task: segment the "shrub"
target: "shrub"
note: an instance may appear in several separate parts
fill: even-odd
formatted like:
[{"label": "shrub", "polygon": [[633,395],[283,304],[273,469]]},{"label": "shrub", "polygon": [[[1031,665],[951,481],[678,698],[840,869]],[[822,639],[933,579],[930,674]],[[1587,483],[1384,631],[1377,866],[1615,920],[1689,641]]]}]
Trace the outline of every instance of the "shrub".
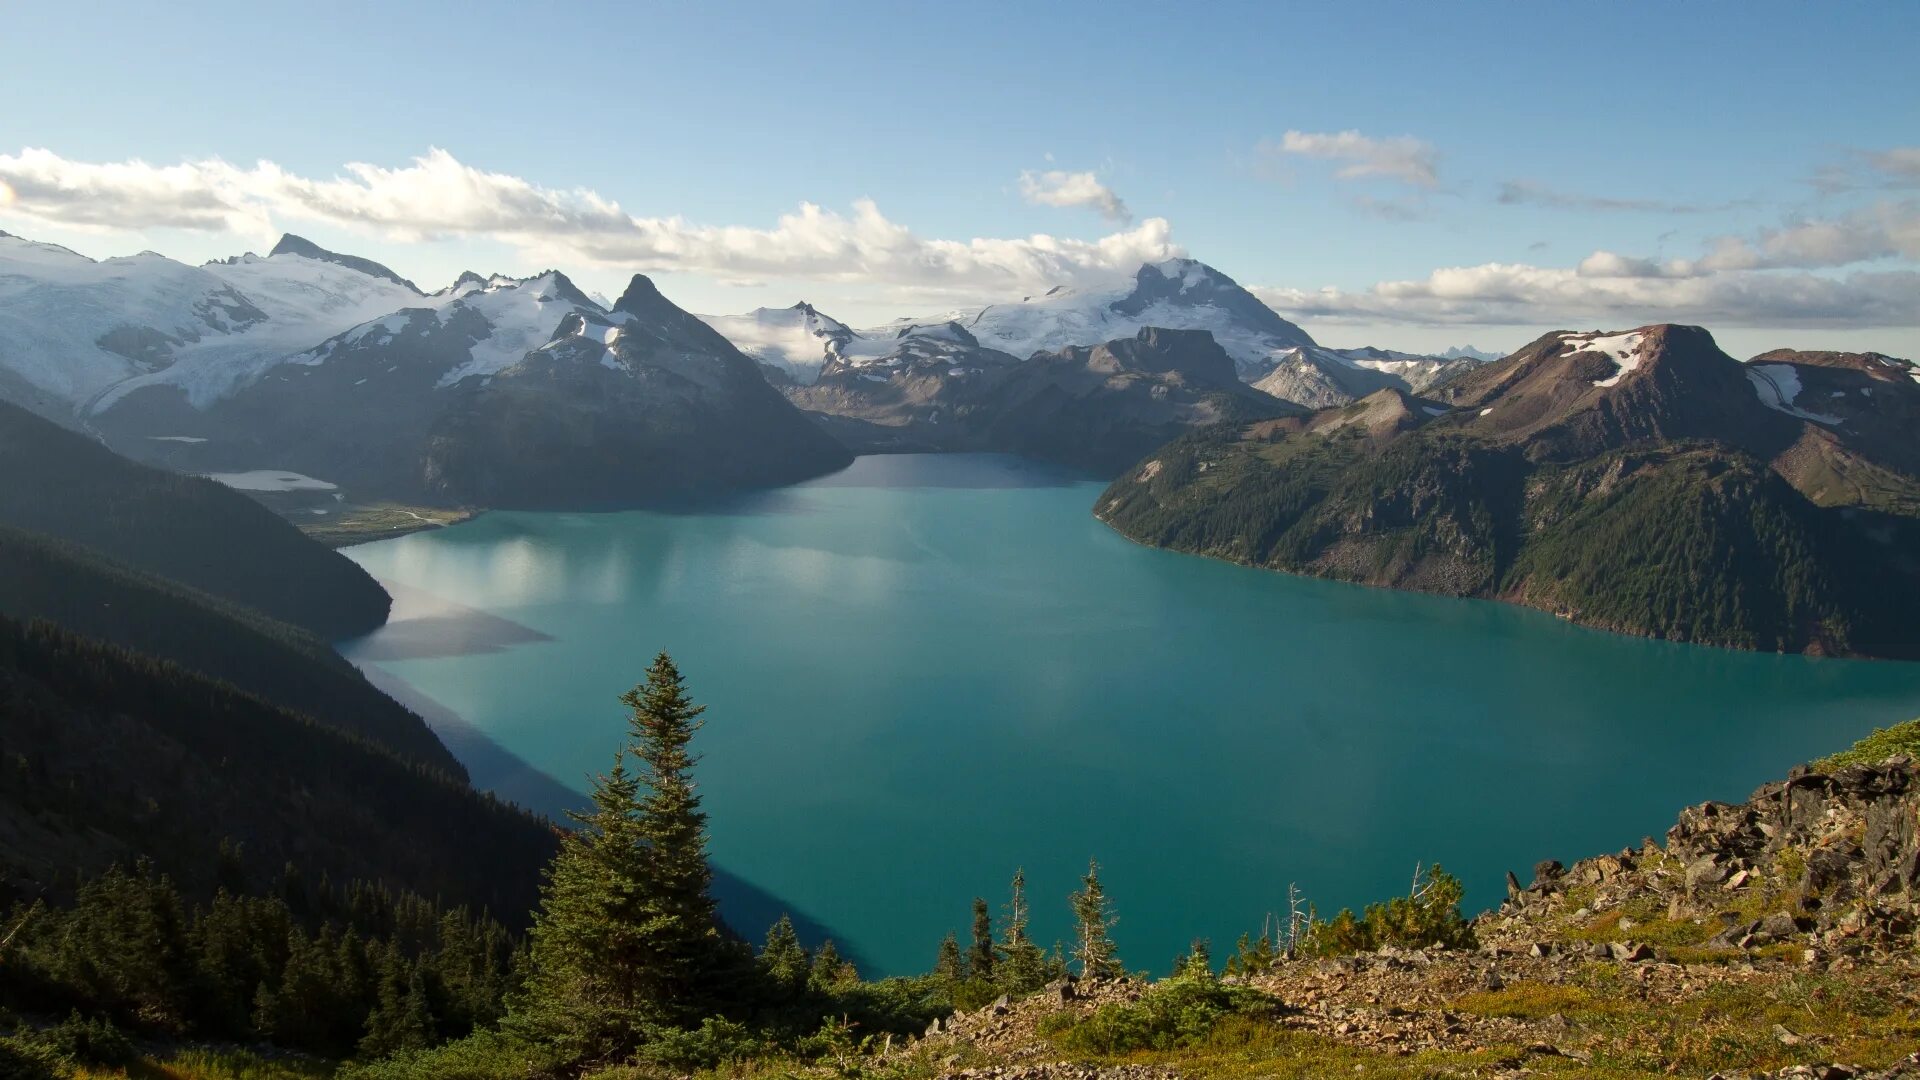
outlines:
[{"label": "shrub", "polygon": [[765,1041],[744,1025],[719,1018],[706,1018],[697,1029],[669,1029],[655,1032],[636,1054],[637,1062],[659,1066],[677,1073],[689,1073],[703,1069],[712,1069],[726,1062],[750,1058],[767,1052],[769,1048]]},{"label": "shrub", "polygon": [[1121,1055],[1142,1050],[1175,1050],[1207,1040],[1220,1022],[1230,1017],[1268,1016],[1276,1005],[1271,997],[1246,987],[1224,984],[1207,975],[1188,973],[1158,983],[1134,1003],[1106,1003],[1084,1018],[1058,1013],[1042,1024],[1042,1030],[1064,1051],[1099,1056]]},{"label": "shrub", "polygon": [[569,1062],[558,1051],[488,1029],[432,1049],[404,1052],[375,1062],[343,1066],[336,1080],[547,1080],[560,1075]]},{"label": "shrub", "polygon": [[123,1066],[133,1061],[137,1055],[129,1039],[106,1018],[84,1018],[76,1009],[67,1019],[40,1034],[39,1040],[63,1058],[82,1063],[109,1066]]},{"label": "shrub", "polygon": [[1419,877],[1411,894],[1368,905],[1360,916],[1345,908],[1331,920],[1313,922],[1301,944],[1304,955],[1325,957],[1372,951],[1384,946],[1418,948],[1437,945],[1449,948],[1469,947],[1473,942],[1471,926],[1459,909],[1465,891],[1460,881],[1435,864]]},{"label": "shrub", "polygon": [[1813,767],[1818,770],[1828,772],[1850,765],[1861,764],[1873,765],[1899,753],[1920,759],[1920,718],[1874,731],[1857,742],[1849,749],[1814,762]]}]

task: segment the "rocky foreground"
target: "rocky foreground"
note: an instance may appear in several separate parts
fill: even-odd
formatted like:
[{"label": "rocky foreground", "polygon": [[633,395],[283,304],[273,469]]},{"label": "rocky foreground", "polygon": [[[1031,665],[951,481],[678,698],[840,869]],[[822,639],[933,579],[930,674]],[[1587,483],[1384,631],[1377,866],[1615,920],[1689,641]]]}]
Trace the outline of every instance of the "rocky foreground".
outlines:
[{"label": "rocky foreground", "polygon": [[1685,810],[1665,839],[1565,866],[1542,862],[1525,888],[1510,875],[1507,901],[1474,921],[1474,949],[1393,949],[1342,958],[1281,960],[1236,982],[1269,995],[1262,1015],[1194,1046],[1095,1060],[1061,1052],[1055,1033],[1106,1008],[1133,1006],[1168,986],[1131,979],[1057,983],[1025,1001],[1002,1001],[936,1024],[924,1039],[889,1055],[944,1075],[992,1078],[1369,1075],[1398,1077],[1665,1076],[1872,1078],[1920,1078],[1920,769],[1907,756],[1823,773],[1804,769],[1760,789],[1743,805],[1705,803]]}]

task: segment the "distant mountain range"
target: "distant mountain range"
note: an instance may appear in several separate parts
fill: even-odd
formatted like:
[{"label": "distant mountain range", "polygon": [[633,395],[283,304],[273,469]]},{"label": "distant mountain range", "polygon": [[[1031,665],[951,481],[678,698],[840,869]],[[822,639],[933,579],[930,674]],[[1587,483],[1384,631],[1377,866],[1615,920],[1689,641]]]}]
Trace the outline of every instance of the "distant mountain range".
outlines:
[{"label": "distant mountain range", "polygon": [[1898,656],[1920,655],[1920,560],[1920,449],[1910,437],[1920,404],[1920,369],[1878,354],[1772,352],[1745,365],[1729,357],[1698,327],[1655,325],[1622,332],[1549,334],[1512,356],[1462,374],[1425,396],[1387,388],[1350,405],[1187,436],[1149,454],[1101,497],[1096,514],[1133,539],[1274,569],[1453,595],[1497,598],[1541,608],[1593,626],[1672,639],[1771,650]]},{"label": "distant mountain range", "polygon": [[591,299],[557,271],[522,279],[468,275],[430,295],[382,265],[287,236],[265,257],[250,254],[193,268],[151,253],[97,262],[66,249],[0,234],[0,397],[97,435],[126,453],[185,471],[215,473],[290,469],[359,495],[489,506],[613,505],[688,492],[782,484],[842,467],[851,455],[772,390],[754,364],[719,335],[667,301],[640,275],[611,310]]},{"label": "distant mountain range", "polygon": [[[695,492],[786,483],[841,467],[853,451],[1018,449],[1109,472],[1132,460],[1148,440],[1218,420],[1222,401],[1266,416],[1287,402],[1315,406],[1348,401],[1385,387],[1420,391],[1474,362],[1374,349],[1327,350],[1221,272],[1188,258],[1143,265],[1130,281],[1107,289],[1072,289],[858,331],[806,304],[721,317],[689,317],[638,275],[616,304],[593,299],[557,270],[522,279],[468,273],[432,294],[379,263],[285,235],[270,252],[188,266],[152,253],[97,262],[65,248],[0,233],[0,395],[139,458],[191,473],[250,474],[268,468],[355,497],[500,507],[615,505]],[[1063,384],[1062,352],[1137,340],[1149,329],[1204,333],[1230,361],[1231,381],[1199,392],[1190,372],[1116,370]],[[1151,382],[1164,394],[1142,412],[1126,387]],[[1061,428],[1067,397],[1075,418]]]},{"label": "distant mountain range", "polygon": [[[745,315],[701,317],[769,371],[769,377],[797,405],[820,418],[856,451],[985,449],[1035,452],[1034,447],[1062,447],[1052,417],[1003,410],[1026,396],[1015,384],[1045,383],[1058,370],[1061,351],[1129,341],[1151,328],[1208,335],[1231,363],[1228,380],[1250,384],[1262,397],[1233,392],[1238,401],[1314,407],[1344,403],[1384,388],[1420,391],[1471,368],[1477,361],[1459,350],[1446,358],[1372,348],[1337,350],[1319,346],[1303,329],[1278,315],[1225,274],[1194,259],[1176,259],[1142,266],[1129,283],[1105,289],[1057,289],[1013,303],[957,310],[858,331],[805,303],[786,309],[758,309]],[[1087,444],[1067,453],[1048,448],[1041,455],[1109,472],[1123,464],[1115,444]],[[1169,432],[1218,420],[1216,413],[1201,411],[1153,428]],[[1098,412],[1100,397],[1082,393],[1089,417]],[[1112,423],[1131,422],[1117,413]]]}]

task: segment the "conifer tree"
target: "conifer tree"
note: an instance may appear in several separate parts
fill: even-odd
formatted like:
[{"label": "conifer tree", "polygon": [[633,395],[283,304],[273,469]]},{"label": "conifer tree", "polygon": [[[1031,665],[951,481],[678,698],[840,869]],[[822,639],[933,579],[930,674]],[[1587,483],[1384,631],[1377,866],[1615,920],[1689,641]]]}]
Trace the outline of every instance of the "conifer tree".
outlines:
[{"label": "conifer tree", "polygon": [[808,982],[810,987],[817,990],[830,990],[857,978],[853,965],[842,958],[832,940],[825,940],[814,957]]},{"label": "conifer tree", "polygon": [[970,946],[967,957],[967,964],[971,977],[989,981],[993,979],[996,956],[992,930],[992,921],[988,905],[984,898],[976,897],[973,901],[973,917]]},{"label": "conifer tree", "polygon": [[[654,1027],[690,1025],[715,1012],[720,984],[741,973],[729,967],[731,949],[721,935],[710,885],[704,813],[691,774],[696,759],[687,750],[704,708],[691,703],[673,660],[663,653],[656,658],[642,683],[620,699],[630,710],[630,744],[617,753],[613,768],[593,782],[592,811],[574,816],[583,827],[567,836],[549,872],[530,934],[530,969],[523,991],[510,1008],[509,1026],[531,1037],[545,1039],[582,1060],[602,1060],[629,1055]],[[635,773],[626,769],[629,756],[638,764]]]},{"label": "conifer tree", "polygon": [[934,975],[956,982],[964,980],[966,976],[965,964],[955,934],[950,930],[941,942],[933,971]]},{"label": "conifer tree", "polygon": [[769,930],[758,960],[761,970],[775,989],[782,994],[795,994],[806,986],[810,976],[811,958],[800,942],[789,915],[784,914]]},{"label": "conifer tree", "polygon": [[1026,881],[1023,869],[1017,869],[1013,879],[999,953],[998,979],[1012,995],[1028,994],[1049,982],[1045,954],[1031,939],[1028,931],[1030,912],[1026,898]]},{"label": "conifer tree", "polygon": [[1080,965],[1082,977],[1092,979],[1112,977],[1124,974],[1108,930],[1117,922],[1098,876],[1098,863],[1090,860],[1088,873],[1082,878],[1082,889],[1071,896],[1070,904],[1076,923],[1076,943],[1073,956]]}]

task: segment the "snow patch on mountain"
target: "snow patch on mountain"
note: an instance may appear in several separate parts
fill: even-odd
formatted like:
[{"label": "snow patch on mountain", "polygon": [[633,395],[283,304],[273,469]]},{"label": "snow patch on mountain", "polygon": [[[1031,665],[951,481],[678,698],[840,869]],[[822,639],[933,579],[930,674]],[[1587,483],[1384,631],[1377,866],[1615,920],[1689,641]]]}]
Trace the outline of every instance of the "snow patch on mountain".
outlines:
[{"label": "snow patch on mountain", "polygon": [[1637,369],[1641,362],[1640,347],[1646,336],[1638,331],[1611,335],[1566,333],[1561,340],[1571,352],[1594,352],[1608,357],[1617,365],[1614,374],[1602,379],[1592,381],[1594,386],[1605,388],[1618,385],[1626,375]]},{"label": "snow patch on mountain", "polygon": [[1792,364],[1753,364],[1746,367],[1746,375],[1760,401],[1768,407],[1795,417],[1829,425],[1841,424],[1841,417],[1815,413],[1796,407],[1795,402],[1802,388],[1798,370]]}]

